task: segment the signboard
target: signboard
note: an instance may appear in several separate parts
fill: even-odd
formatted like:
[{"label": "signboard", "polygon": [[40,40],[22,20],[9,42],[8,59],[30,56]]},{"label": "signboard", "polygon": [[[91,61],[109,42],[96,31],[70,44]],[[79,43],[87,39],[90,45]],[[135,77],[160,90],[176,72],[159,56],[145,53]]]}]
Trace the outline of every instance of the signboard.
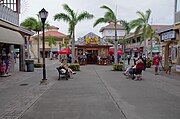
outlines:
[{"label": "signboard", "polygon": [[179,72],[180,72],[180,65],[176,65],[176,71]]},{"label": "signboard", "polygon": [[86,38],[85,42],[87,43],[85,44],[98,44],[99,43],[99,39],[97,38]]},{"label": "signboard", "polygon": [[161,36],[161,41],[163,42],[164,41],[168,41],[172,40],[176,38],[176,34],[175,31],[167,31],[169,32],[162,33]]}]

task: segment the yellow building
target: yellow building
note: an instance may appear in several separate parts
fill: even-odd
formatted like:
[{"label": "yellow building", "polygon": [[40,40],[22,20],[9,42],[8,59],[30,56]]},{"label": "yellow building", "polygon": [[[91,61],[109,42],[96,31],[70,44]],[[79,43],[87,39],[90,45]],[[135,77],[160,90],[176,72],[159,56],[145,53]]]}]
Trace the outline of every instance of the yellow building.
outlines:
[{"label": "yellow building", "polygon": [[[52,57],[49,55],[52,55],[57,54],[60,49],[62,49],[62,45],[66,43],[69,44],[69,40],[67,36],[67,35],[64,34],[58,31],[60,29],[54,26],[50,26],[46,32],[45,30],[45,57]],[[31,47],[30,49],[35,58],[39,57],[38,56],[38,36],[37,34],[31,38],[30,47]],[[49,46],[49,42],[46,40],[49,38],[51,38],[55,40],[56,44],[57,45],[52,44],[52,46]],[[42,57],[42,32],[40,35],[40,53]]]}]

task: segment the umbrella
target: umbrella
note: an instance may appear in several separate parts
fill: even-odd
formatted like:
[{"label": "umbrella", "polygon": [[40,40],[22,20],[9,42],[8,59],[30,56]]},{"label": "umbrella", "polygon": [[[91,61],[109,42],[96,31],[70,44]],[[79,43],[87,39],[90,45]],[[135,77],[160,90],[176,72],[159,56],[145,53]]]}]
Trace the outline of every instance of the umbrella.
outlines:
[{"label": "umbrella", "polygon": [[[114,54],[114,49],[110,49],[109,52],[109,54]],[[123,51],[119,50],[118,49],[118,54],[122,54],[123,56],[124,52]]]},{"label": "umbrella", "polygon": [[70,49],[66,48],[64,48],[64,49],[58,52],[58,54],[71,54],[72,53]]}]

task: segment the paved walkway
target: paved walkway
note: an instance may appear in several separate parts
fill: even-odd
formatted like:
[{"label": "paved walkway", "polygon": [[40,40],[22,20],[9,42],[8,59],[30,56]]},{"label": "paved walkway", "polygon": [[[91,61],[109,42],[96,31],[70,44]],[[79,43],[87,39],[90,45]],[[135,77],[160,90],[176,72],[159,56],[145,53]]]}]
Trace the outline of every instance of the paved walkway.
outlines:
[{"label": "paved walkway", "polygon": [[128,79],[123,76],[122,72],[115,71],[111,71],[112,66],[103,66],[91,65],[81,66],[81,71],[74,75],[74,78],[67,81],[65,80],[57,81],[58,74],[55,68],[58,64],[57,61],[47,61],[47,76],[49,84],[47,85],[38,85],[42,77],[42,69],[36,69],[35,72],[14,72],[13,77],[3,78],[1,76],[0,83],[0,119],[35,119],[98,119],[180,119],[180,112],[179,114],[180,107],[180,81],[173,78],[169,78],[168,76],[157,75],[157,76],[152,73],[152,69],[147,69],[147,71],[143,73],[143,81],[135,81]]}]

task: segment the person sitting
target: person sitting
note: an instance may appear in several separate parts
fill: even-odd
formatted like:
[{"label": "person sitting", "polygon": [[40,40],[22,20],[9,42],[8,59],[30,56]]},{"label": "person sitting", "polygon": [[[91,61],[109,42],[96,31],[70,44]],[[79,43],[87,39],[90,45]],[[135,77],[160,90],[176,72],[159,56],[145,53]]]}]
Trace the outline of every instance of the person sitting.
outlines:
[{"label": "person sitting", "polygon": [[72,75],[77,73],[75,72],[73,72],[71,68],[69,68],[68,64],[66,62],[62,62],[60,66],[63,67],[64,67],[65,70],[67,70],[70,77],[71,79],[72,77]]},{"label": "person sitting", "polygon": [[144,63],[140,57],[136,63],[136,65],[129,67],[127,69],[124,73],[124,75],[128,76],[132,76],[130,77],[134,78],[134,74],[142,74],[142,70],[144,69]]}]

